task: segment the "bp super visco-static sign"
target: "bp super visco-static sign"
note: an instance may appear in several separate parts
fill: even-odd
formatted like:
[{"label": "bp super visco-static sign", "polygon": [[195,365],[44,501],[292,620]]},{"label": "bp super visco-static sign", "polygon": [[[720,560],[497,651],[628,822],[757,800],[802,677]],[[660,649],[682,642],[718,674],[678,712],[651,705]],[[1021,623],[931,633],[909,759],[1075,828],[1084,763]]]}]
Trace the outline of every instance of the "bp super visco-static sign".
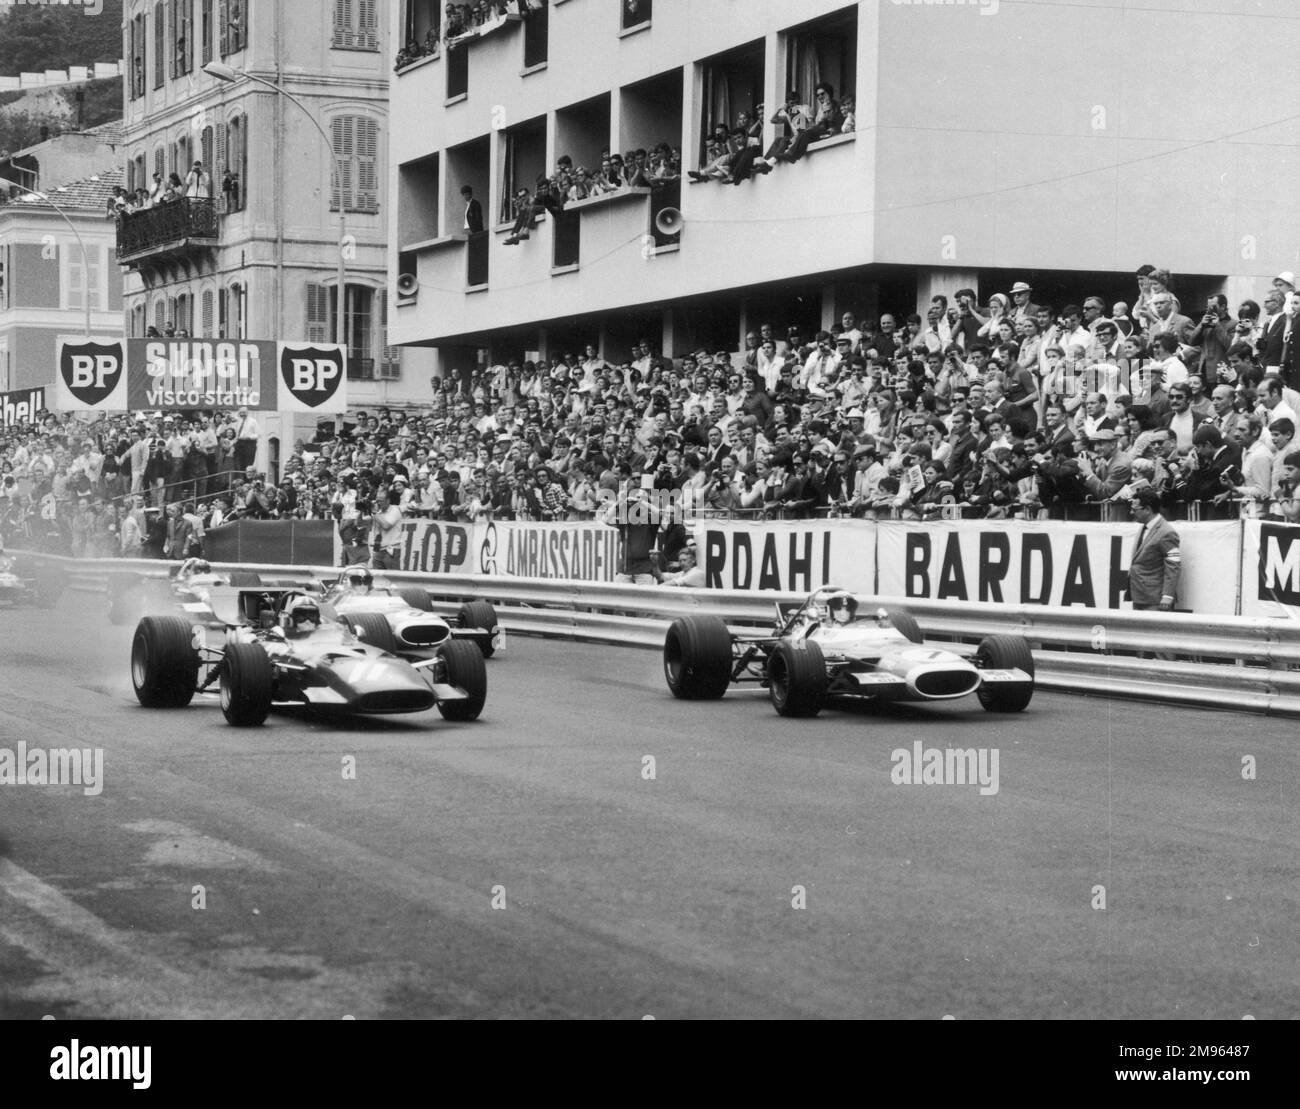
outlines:
[{"label": "bp super visco-static sign", "polygon": [[335,344],[251,340],[243,341],[129,339],[125,340],[71,340],[60,342],[55,388],[55,408],[64,411],[116,411],[214,409],[251,409],[326,414],[346,411],[346,350]]}]

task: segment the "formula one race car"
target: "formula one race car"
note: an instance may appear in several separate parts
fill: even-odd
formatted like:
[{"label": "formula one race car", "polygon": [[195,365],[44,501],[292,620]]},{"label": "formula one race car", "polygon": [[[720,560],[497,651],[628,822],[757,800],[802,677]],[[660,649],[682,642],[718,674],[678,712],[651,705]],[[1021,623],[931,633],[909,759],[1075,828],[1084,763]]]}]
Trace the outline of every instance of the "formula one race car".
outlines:
[{"label": "formula one race car", "polygon": [[[344,571],[336,582],[323,586],[320,602],[328,618],[343,618],[368,625],[367,641],[397,654],[418,653],[451,638],[470,640],[476,644],[486,659],[505,647],[505,631],[499,625],[493,605],[483,601],[472,601],[462,604],[456,616],[449,621],[433,613],[429,592],[419,587],[397,587],[385,583],[377,585],[370,570],[363,567],[353,567]],[[386,635],[380,624],[388,629]]]},{"label": "formula one race car", "polygon": [[481,652],[471,643],[447,639],[427,658],[413,664],[365,641],[348,622],[326,620],[316,599],[299,591],[288,591],[276,600],[273,615],[263,610],[265,594],[257,588],[237,591],[239,608],[246,619],[228,626],[222,643],[212,644],[205,626],[193,624],[180,615],[145,616],[136,627],[131,654],[132,683],[141,705],[151,708],[177,708],[189,705],[196,693],[217,692],[226,721],[233,726],[260,726],[273,706],[299,705],[327,714],[387,714],[420,712],[436,705],[443,718],[455,722],[478,719],[486,699],[487,671]]},{"label": "formula one race car", "polygon": [[1020,712],[1028,706],[1034,691],[1034,661],[1025,640],[1019,636],[1001,635],[984,638],[970,660],[952,652],[924,646],[916,620],[908,613],[878,608],[860,614],[857,599],[845,590],[824,586],[795,607],[778,605],[775,629],[771,634],[733,634],[719,617],[693,616],[676,619],[667,631],[663,657],[666,682],[676,698],[696,700],[720,698],[732,682],[755,682],[768,689],[772,704],[783,717],[815,716],[829,699],[839,697],[918,701],[949,700],[975,693],[984,709],[993,712]]},{"label": "formula one race car", "polygon": [[206,559],[190,558],[169,568],[169,578],[153,577],[138,573],[120,572],[110,574],[108,580],[108,613],[110,624],[126,626],[145,615],[180,614],[191,622],[217,627],[224,623],[213,615],[211,607],[211,592],[214,587],[249,587],[263,584],[259,575],[249,571],[234,571],[224,574],[214,572]]},{"label": "formula one race car", "polygon": [[0,549],[0,603],[9,604],[31,603],[40,608],[49,608],[55,605],[64,588],[63,573],[56,566],[37,563],[7,555]]}]

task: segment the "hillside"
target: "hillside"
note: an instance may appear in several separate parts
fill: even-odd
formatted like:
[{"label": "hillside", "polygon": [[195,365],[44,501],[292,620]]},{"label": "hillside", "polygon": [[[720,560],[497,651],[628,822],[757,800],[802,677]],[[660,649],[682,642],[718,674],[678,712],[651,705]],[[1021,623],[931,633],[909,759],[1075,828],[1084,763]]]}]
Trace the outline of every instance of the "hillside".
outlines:
[{"label": "hillside", "polygon": [[24,71],[42,71],[46,69],[65,69],[69,66],[115,61],[122,57],[122,20],[123,0],[101,0],[102,11],[77,5],[13,5],[0,3],[0,75],[16,75]]},{"label": "hillside", "polygon": [[[48,127],[51,135],[72,130],[84,130],[123,116],[123,86],[121,78],[106,78],[78,84],[0,93],[0,152],[12,152],[40,142],[42,126]],[[79,110],[76,98],[79,91],[85,95]]]}]

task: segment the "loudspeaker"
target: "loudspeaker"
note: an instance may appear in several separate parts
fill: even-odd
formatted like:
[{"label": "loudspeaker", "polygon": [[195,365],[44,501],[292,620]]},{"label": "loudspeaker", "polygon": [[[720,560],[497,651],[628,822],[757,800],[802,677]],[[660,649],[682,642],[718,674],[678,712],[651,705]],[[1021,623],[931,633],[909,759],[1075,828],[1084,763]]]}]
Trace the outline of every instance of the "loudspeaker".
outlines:
[{"label": "loudspeaker", "polygon": [[400,298],[413,300],[418,296],[419,282],[415,273],[404,273],[399,275],[397,282],[397,291]]},{"label": "loudspeaker", "polygon": [[681,211],[674,207],[664,207],[655,218],[655,228],[663,235],[667,236],[680,234],[684,221]]}]

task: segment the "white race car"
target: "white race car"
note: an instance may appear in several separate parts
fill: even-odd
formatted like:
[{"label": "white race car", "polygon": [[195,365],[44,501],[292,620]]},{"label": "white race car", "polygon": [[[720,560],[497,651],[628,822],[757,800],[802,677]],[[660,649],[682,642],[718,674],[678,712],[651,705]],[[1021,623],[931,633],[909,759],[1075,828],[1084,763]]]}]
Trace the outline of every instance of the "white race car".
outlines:
[{"label": "white race car", "polygon": [[719,699],[733,682],[755,682],[767,688],[777,713],[791,717],[815,716],[830,698],[864,698],[893,701],[951,700],[975,694],[986,711],[1017,712],[1025,710],[1034,692],[1034,660],[1023,637],[1002,634],[984,639],[970,659],[947,650],[925,646],[915,619],[908,613],[880,608],[860,608],[857,598],[843,589],[824,586],[791,610],[779,604],[775,629],[771,634],[733,634],[720,617],[693,616],[676,619],[667,632],[662,660],[669,690],[680,699]]}]

